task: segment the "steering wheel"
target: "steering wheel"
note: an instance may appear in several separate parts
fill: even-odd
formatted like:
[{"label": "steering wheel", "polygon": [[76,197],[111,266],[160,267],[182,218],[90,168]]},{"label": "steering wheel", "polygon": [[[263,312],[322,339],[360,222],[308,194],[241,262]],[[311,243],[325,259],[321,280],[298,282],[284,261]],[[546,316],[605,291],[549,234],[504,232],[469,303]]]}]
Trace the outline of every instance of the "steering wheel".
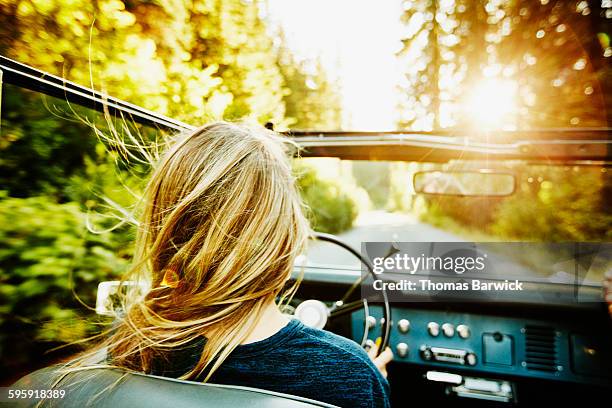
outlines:
[{"label": "steering wheel", "polygon": [[[314,302],[307,306],[314,307],[316,313],[326,314],[326,317],[333,318],[363,308],[365,313],[364,324],[364,331],[361,346],[365,346],[368,337],[369,325],[368,317],[369,313],[368,303],[366,299],[347,303],[347,301],[364,280],[367,275],[362,275],[347,291],[341,299],[334,303],[331,308],[327,308],[322,302],[315,300],[308,300],[299,305],[296,311],[296,315],[299,314],[300,308],[310,302]],[[314,232],[311,237],[317,240],[331,243],[341,247],[359,259],[362,264],[367,268],[369,273],[374,279],[378,279],[369,260],[347,243],[332,234]],[[383,285],[382,293],[383,305],[383,318],[381,321],[381,343],[378,350],[378,354],[382,353],[388,345],[389,341],[391,325],[391,311],[387,293]]]}]

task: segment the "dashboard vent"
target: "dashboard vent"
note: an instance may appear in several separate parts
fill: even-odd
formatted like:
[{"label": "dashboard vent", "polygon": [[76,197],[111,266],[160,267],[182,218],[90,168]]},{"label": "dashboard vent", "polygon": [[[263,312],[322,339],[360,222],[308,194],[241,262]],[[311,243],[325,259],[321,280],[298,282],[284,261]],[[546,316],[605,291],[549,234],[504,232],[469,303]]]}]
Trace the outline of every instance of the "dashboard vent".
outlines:
[{"label": "dashboard vent", "polygon": [[557,338],[555,329],[549,327],[537,326],[525,326],[525,365],[527,369],[532,370],[551,372],[557,372],[558,370]]}]

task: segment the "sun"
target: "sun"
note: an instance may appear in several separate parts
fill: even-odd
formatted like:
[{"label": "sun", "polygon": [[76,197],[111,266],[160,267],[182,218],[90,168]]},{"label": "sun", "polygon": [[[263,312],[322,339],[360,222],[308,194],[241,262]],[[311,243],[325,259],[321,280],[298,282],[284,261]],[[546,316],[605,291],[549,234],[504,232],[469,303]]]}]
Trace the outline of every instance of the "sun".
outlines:
[{"label": "sun", "polygon": [[469,120],[474,126],[489,129],[509,129],[516,128],[517,100],[517,83],[511,80],[495,79],[484,79],[478,83],[469,93],[464,103],[464,107]]}]

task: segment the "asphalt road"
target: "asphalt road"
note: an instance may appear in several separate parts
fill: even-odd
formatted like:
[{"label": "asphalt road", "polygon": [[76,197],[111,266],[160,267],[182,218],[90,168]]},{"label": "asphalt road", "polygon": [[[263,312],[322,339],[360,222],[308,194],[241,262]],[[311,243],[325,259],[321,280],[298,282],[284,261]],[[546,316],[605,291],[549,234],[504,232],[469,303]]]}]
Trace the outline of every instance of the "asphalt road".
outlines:
[{"label": "asphalt road", "polygon": [[[361,252],[361,242],[462,242],[471,240],[421,222],[415,217],[409,214],[391,213],[380,211],[373,211],[362,214],[356,221],[354,227],[338,236]],[[487,271],[488,278],[507,279],[522,277],[528,278],[541,277],[547,277],[552,281],[567,283],[573,282],[572,274],[562,271],[555,274],[547,273],[542,274],[530,269],[511,257],[497,253],[489,253],[488,260],[496,268]],[[360,263],[355,257],[346,251],[332,244],[323,242],[311,242],[307,255],[308,263],[314,264],[337,265],[360,269]],[[573,261],[568,259],[568,270],[573,270]]]},{"label": "asphalt road", "polygon": [[[415,217],[408,214],[390,213],[382,211],[373,211],[362,214],[356,221],[354,227],[338,236],[361,252],[361,242],[459,242],[471,240],[421,222]],[[574,275],[575,263],[574,259],[551,258],[555,264],[549,264],[545,253],[541,253],[535,248],[533,253],[525,252],[530,257],[534,256],[542,261],[546,271],[538,271],[526,265],[517,257],[496,251],[488,253],[488,265],[492,266],[483,277],[502,281],[506,279],[520,279],[524,281],[545,281],[557,283],[573,284],[580,283],[595,285],[601,283],[601,278],[585,271],[577,281]],[[307,255],[307,263],[312,264],[332,265],[360,270],[360,263],[353,255],[335,245],[323,242],[311,242]],[[538,292],[534,292],[533,296],[546,303],[547,297],[538,298]],[[521,253],[531,248],[519,245],[518,249]]]},{"label": "asphalt road", "polygon": [[[461,237],[421,222],[415,217],[408,214],[392,213],[381,211],[372,211],[361,214],[351,229],[338,235],[343,240],[359,250],[362,242],[449,242],[466,241]],[[307,255],[309,262],[315,263],[353,266],[359,269],[359,262],[349,253],[332,244],[317,242],[312,242]]]}]

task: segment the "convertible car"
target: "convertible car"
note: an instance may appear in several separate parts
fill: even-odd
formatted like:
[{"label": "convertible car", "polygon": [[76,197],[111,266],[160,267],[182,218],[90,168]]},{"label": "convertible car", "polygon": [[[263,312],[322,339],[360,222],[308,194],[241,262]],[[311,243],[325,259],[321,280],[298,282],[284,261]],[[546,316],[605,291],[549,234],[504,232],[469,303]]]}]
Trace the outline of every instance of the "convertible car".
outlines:
[{"label": "convertible car", "polygon": [[[562,243],[563,248],[541,243],[509,243],[485,248],[515,247],[515,251],[499,255],[495,273],[479,280],[488,290],[504,283],[523,290],[499,291],[506,295],[484,296],[449,286],[449,274],[412,272],[407,279],[392,272],[377,273],[372,254],[382,254],[380,265],[415,246],[425,245],[432,254],[441,246],[479,240],[465,237],[383,211],[359,218],[356,227],[340,236],[318,233],[309,251],[295,268],[295,278],[303,281],[288,311],[308,325],[327,329],[369,348],[378,337],[395,352],[388,374],[393,407],[452,404],[456,406],[566,406],[571,403],[604,404],[612,392],[612,326],[602,287],[603,274],[612,267],[609,243],[592,241],[584,252],[578,244]],[[612,157],[611,129],[564,129],[547,131],[509,132],[482,135],[405,132],[343,132],[295,131],[286,133],[303,148],[301,160],[331,160],[339,166],[346,162],[362,167],[410,163],[404,188],[423,200],[494,200],[516,196],[525,181],[543,171],[597,171],[602,182],[603,204],[609,206],[611,182],[609,168]],[[175,407],[300,407],[329,405],[312,400],[255,389],[188,382],[136,373],[123,377],[119,370],[101,368],[98,377],[73,372],[75,388],[63,399],[48,399],[45,404],[61,406],[83,406],[103,389],[114,389],[95,401],[97,406]],[[59,98],[148,126],[173,131],[191,129],[190,125],[162,116],[2,57],[0,68],[5,83]],[[25,376],[10,388],[16,390],[50,388],[51,367]],[[98,312],[105,313],[114,282],[99,285]],[[538,268],[527,260],[554,258],[556,250],[567,252],[551,267]],[[411,284],[428,286],[404,296]],[[27,406],[35,403],[37,398],[28,398],[14,404]],[[467,272],[462,283],[471,282]],[[488,244],[473,242],[477,248]]]}]

